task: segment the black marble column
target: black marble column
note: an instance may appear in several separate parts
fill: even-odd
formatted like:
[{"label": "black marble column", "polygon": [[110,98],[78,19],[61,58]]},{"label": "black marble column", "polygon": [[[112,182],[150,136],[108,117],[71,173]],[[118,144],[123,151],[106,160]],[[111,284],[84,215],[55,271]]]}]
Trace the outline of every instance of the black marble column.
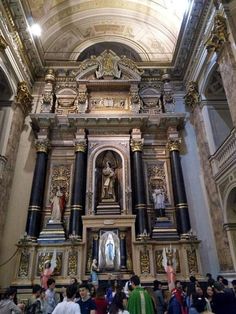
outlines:
[{"label": "black marble column", "polygon": [[47,154],[49,145],[49,141],[47,140],[37,140],[36,142],[37,156],[34,173],[32,186],[27,220],[26,229],[27,236],[33,240],[36,240],[40,232],[41,220],[42,209],[43,205],[44,193],[46,174],[47,164]]},{"label": "black marble column", "polygon": [[121,263],[120,267],[122,271],[123,270],[127,269],[127,260],[126,243],[126,238],[125,233],[122,232],[120,235],[120,251]]},{"label": "black marble column", "polygon": [[173,141],[169,141],[168,145],[170,152],[170,158],[172,178],[173,191],[176,210],[177,227],[180,235],[184,235],[188,233],[191,228],[189,216],[188,207],[185,189],[182,170],[179,153],[179,140],[175,140]]},{"label": "black marble column", "polygon": [[92,258],[97,260],[98,261],[99,245],[99,239],[97,234],[95,234],[93,235],[93,239],[92,254]]},{"label": "black marble column", "polygon": [[148,224],[147,209],[145,191],[144,177],[143,173],[142,154],[142,140],[131,140],[132,162],[132,174],[133,192],[134,210],[134,214],[136,214],[136,227],[137,239],[141,239],[143,234],[147,234],[149,230],[148,229]]},{"label": "black marble column", "polygon": [[69,235],[77,236],[80,240],[82,237],[82,215],[84,214],[85,206],[85,200],[86,178],[86,149],[87,147],[86,140],[82,140],[75,144],[75,162],[74,179],[72,192],[71,205],[70,223],[69,230]]}]

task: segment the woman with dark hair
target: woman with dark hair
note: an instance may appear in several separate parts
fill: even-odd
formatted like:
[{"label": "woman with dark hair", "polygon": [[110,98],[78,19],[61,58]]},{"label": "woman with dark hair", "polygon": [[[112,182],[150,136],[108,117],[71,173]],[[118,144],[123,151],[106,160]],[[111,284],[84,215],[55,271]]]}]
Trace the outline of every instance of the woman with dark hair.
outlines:
[{"label": "woman with dark hair", "polygon": [[208,286],[206,290],[205,299],[207,303],[206,306],[207,310],[214,313],[215,311],[215,309],[213,301],[214,295],[214,291],[212,286]]},{"label": "woman with dark hair", "polygon": [[130,313],[126,310],[125,309],[127,305],[127,298],[125,293],[123,292],[117,292],[116,295],[115,295],[109,310],[109,314],[128,314]]}]

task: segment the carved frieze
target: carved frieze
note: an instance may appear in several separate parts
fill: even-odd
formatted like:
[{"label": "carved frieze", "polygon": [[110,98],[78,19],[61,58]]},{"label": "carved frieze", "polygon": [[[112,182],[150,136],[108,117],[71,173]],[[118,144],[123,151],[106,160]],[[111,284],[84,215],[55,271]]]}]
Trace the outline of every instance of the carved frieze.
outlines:
[{"label": "carved frieze", "polygon": [[[176,273],[180,273],[181,271],[180,267],[179,252],[177,249],[165,248],[165,255],[163,253],[164,250],[156,250],[155,253],[155,263],[156,273],[158,273],[162,274],[166,273],[164,266],[166,263],[166,265],[170,265],[174,268]],[[165,256],[165,260],[164,259]]]},{"label": "carved frieze", "polygon": [[150,266],[149,251],[140,251],[140,266],[141,274],[149,274],[150,272]]},{"label": "carved frieze", "polygon": [[8,45],[6,41],[2,35],[0,35],[0,51],[2,51],[6,49]]},{"label": "carved frieze", "polygon": [[69,253],[68,260],[68,273],[67,271],[68,276],[76,276],[78,271],[78,253],[74,251],[73,251]]},{"label": "carved frieze", "polygon": [[27,278],[29,273],[30,254],[29,252],[23,251],[22,251],[20,259],[20,263],[18,271],[18,277],[21,278]]},{"label": "carved frieze", "polygon": [[194,274],[198,273],[198,267],[196,251],[194,248],[194,250],[190,249],[187,249],[187,257],[189,273],[196,273]]}]

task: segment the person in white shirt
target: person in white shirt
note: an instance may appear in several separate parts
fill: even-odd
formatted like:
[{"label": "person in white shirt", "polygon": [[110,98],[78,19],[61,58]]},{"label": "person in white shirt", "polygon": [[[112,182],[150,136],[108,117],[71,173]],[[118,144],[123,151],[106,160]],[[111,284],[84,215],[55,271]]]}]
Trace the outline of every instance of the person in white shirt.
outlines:
[{"label": "person in white shirt", "polygon": [[65,300],[57,305],[53,311],[52,314],[81,314],[80,308],[79,304],[75,303],[74,301],[77,290],[77,286],[72,284],[73,285],[68,286],[66,290],[66,296],[67,296],[66,300]]}]

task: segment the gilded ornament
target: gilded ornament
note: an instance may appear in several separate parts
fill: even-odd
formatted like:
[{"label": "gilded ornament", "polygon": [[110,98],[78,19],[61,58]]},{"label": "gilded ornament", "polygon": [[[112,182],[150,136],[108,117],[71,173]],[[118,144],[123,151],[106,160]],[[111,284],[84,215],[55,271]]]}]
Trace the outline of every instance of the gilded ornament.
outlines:
[{"label": "gilded ornament", "polygon": [[29,269],[30,254],[26,252],[23,251],[21,254],[20,263],[18,271],[18,277],[20,278],[24,278],[28,277]]},{"label": "gilded ornament", "polygon": [[137,140],[132,139],[131,142],[130,147],[131,145],[131,150],[132,152],[141,151],[143,150],[143,141],[144,141],[143,139]]},{"label": "gilded ornament", "polygon": [[53,83],[55,80],[55,74],[53,69],[48,69],[48,70],[45,76],[45,82],[49,83]]},{"label": "gilded ornament", "polygon": [[50,147],[50,141],[47,139],[36,139],[35,142],[36,151],[39,152],[49,153],[48,152],[48,151]]},{"label": "gilded ornament", "polygon": [[28,87],[27,86],[26,82],[23,81],[18,83],[16,99],[16,102],[19,103],[22,110],[25,116],[31,111],[32,107],[32,102],[33,98],[29,91]]},{"label": "gilded ornament", "polygon": [[50,192],[50,200],[52,200],[58,187],[60,187],[60,189],[64,195],[66,204],[69,198],[70,183],[71,171],[71,166],[69,165],[55,165],[52,169],[51,181]]},{"label": "gilded ornament", "polygon": [[169,139],[167,144],[167,148],[168,148],[170,152],[173,151],[179,151],[180,149],[181,139],[177,138],[178,139]]},{"label": "gilded ornament", "polygon": [[228,42],[229,34],[227,30],[227,25],[226,18],[220,14],[218,12],[214,18],[214,24],[213,29],[209,38],[208,39],[205,44],[208,51],[208,52],[212,51],[217,52],[223,47],[224,43]]},{"label": "gilded ornament", "polygon": [[141,274],[146,274],[150,273],[150,266],[149,253],[147,250],[146,252],[140,251],[140,264]]},{"label": "gilded ornament", "polygon": [[2,35],[0,35],[0,51],[4,51],[6,49],[8,45],[6,41]]},{"label": "gilded ornament", "polygon": [[78,262],[77,264],[78,258],[78,253],[76,252],[71,252],[69,253],[68,262],[68,276],[76,276],[77,274],[77,268]]},{"label": "gilded ornament", "polygon": [[86,103],[88,95],[89,94],[85,91],[79,91],[78,96],[78,102],[79,104],[83,104]]},{"label": "gilded ornament", "polygon": [[200,101],[200,97],[198,89],[198,85],[197,82],[193,81],[190,81],[188,84],[187,92],[185,96],[184,95],[185,104],[191,108],[193,110],[198,104],[199,106]]},{"label": "gilded ornament", "polygon": [[187,249],[187,257],[189,273],[198,273],[198,266],[197,261],[196,250],[191,249]]},{"label": "gilded ornament", "polygon": [[118,67],[118,62],[120,59],[113,51],[109,50],[105,50],[101,55],[97,57],[97,60],[99,64],[98,70],[96,72],[96,76],[98,79],[103,78],[107,78],[105,77],[111,78],[109,77],[116,78],[120,78],[121,76],[121,72]]},{"label": "gilded ornament", "polygon": [[144,71],[140,71],[137,66],[135,62],[134,61],[130,59],[125,56],[121,56],[121,58],[118,62],[118,65],[122,65],[125,66],[125,67],[130,69],[140,75],[141,75],[145,72]]},{"label": "gilded ornament", "polygon": [[86,140],[82,140],[80,141],[76,141],[75,144],[75,152],[86,152],[87,148],[87,144]]},{"label": "gilded ornament", "polygon": [[161,274],[162,274],[166,273],[164,268],[163,265],[163,251],[161,250],[157,250],[155,253],[155,259],[156,273]]}]

